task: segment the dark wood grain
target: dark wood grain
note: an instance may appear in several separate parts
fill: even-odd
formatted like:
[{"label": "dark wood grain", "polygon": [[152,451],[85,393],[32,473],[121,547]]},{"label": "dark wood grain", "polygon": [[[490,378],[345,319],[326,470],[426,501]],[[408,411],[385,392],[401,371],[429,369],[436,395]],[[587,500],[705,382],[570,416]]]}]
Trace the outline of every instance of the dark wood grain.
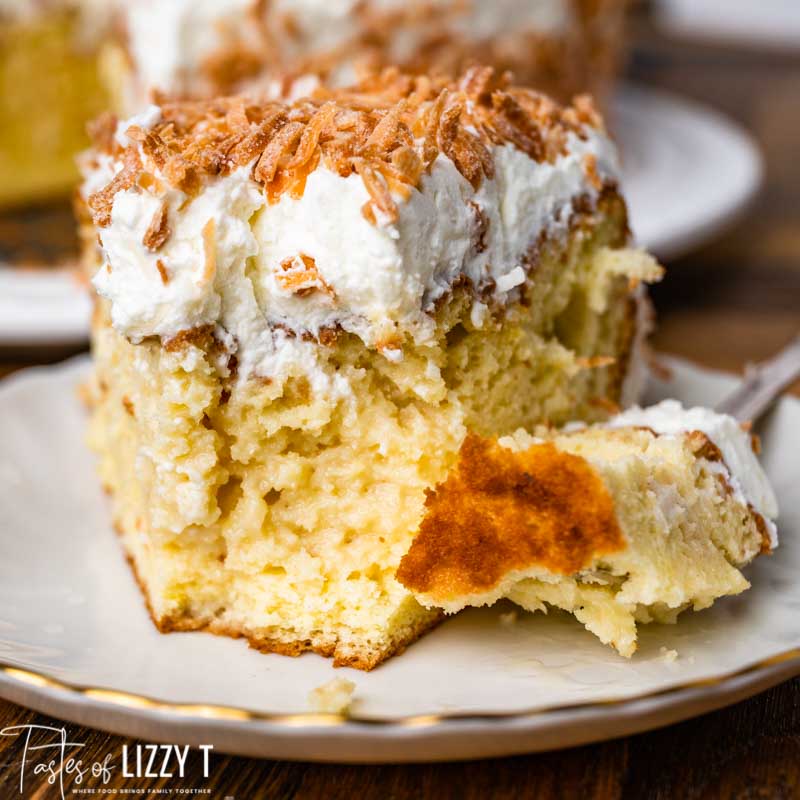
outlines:
[{"label": "dark wood grain", "polygon": [[[129,788],[207,788],[215,800],[231,796],[241,800],[263,798],[336,798],[412,800],[429,797],[444,800],[477,800],[531,797],[540,800],[569,800],[573,798],[605,800],[688,800],[724,797],[745,800],[797,797],[800,777],[800,680],[796,680],[725,710],[647,734],[566,751],[502,759],[445,764],[358,766],[276,762],[211,755],[209,779],[203,778],[201,757],[191,754],[186,779],[117,779],[108,785]],[[86,744],[80,755],[87,763],[111,753],[118,763],[122,745],[136,742],[67,724],[69,739]],[[0,798],[12,798],[18,790],[21,743],[0,740]],[[62,726],[62,722],[8,704],[0,705],[3,725],[32,724]],[[25,798],[56,797],[54,790],[27,776]]]},{"label": "dark wood grain", "polygon": [[[194,754],[185,780],[113,780],[110,786],[134,788],[208,789],[212,798],[392,798],[543,798],[661,799],[686,798],[800,798],[800,680],[792,681],[732,708],[661,730],[621,740],[557,753],[458,764],[368,767],[297,764],[212,756],[210,779],[202,779],[200,756]],[[763,53],[664,41],[642,26],[632,67],[635,79],[687,94],[716,106],[742,122],[757,136],[766,154],[767,182],[749,215],[724,238],[672,264],[665,282],[653,293],[662,320],[655,341],[660,349],[683,355],[710,366],[741,371],[747,362],[768,356],[800,330],[800,57],[789,53]],[[69,218],[65,207],[30,212],[0,221],[0,254],[22,253],[25,260],[68,254],[72,248]],[[28,776],[24,795],[19,794],[20,741],[0,736],[0,800],[13,797],[48,798],[59,794],[41,779]],[[117,758],[125,739],[68,724],[70,736],[87,745],[82,755],[87,761],[100,760],[110,752]],[[0,726],[63,723],[0,701]],[[0,353],[0,373],[64,354],[58,352]],[[43,244],[32,232],[34,213],[47,215],[54,237]]]}]

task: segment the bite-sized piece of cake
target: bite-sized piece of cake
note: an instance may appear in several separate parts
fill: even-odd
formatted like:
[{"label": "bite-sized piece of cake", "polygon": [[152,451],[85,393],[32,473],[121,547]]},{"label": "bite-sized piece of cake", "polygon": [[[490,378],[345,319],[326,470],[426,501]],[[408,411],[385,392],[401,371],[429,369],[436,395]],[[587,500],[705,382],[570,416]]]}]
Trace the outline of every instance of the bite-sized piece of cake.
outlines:
[{"label": "bite-sized piece of cake", "polygon": [[101,87],[98,66],[100,44],[108,29],[110,8],[107,2],[96,0],[0,0],[0,174],[4,175],[0,188],[0,207],[68,195],[79,181],[74,156],[88,145],[85,129],[86,122],[100,112],[106,103],[106,96]]},{"label": "bite-sized piece of cake", "polygon": [[420,635],[442,616],[421,606],[394,575],[423,517],[426,490],[445,480],[469,431],[492,437],[548,420],[601,419],[622,400],[637,335],[642,280],[657,279],[661,269],[645,254],[627,249],[628,230],[614,149],[588,100],[564,109],[538,93],[508,86],[488,69],[475,68],[456,84],[387,72],[351,89],[323,92],[288,105],[232,99],[163,105],[119,126],[96,125],[97,148],[86,158],[85,211],[103,251],[93,282],[100,297],[93,325],[94,374],[92,434],[103,482],[114,494],[114,516],[160,629],[201,629],[246,636],[258,648],[294,654],[310,648],[360,668],[370,668]]},{"label": "bite-sized piece of cake", "polygon": [[277,81],[281,91],[306,92],[309,75],[318,76],[333,86],[354,82],[358,71],[396,65],[408,71],[458,74],[467,66],[478,62],[513,71],[518,84],[534,86],[566,101],[579,92],[602,93],[615,72],[622,47],[622,28],[627,0],[416,0],[346,0],[331,3],[318,0],[173,0],[168,4],[151,0],[120,5],[121,29],[125,34],[114,58],[109,60],[110,76],[122,113],[135,113],[153,99],[153,90],[175,97],[200,98],[263,88]]},{"label": "bite-sized piece of cake", "polygon": [[540,428],[533,437],[522,430],[498,441],[468,434],[455,467],[427,498],[425,515],[418,534],[399,567],[398,578],[424,605],[454,613],[468,606],[488,605],[505,596],[530,611],[561,608],[575,615],[591,632],[629,658],[636,651],[636,622],[673,622],[683,609],[705,609],[721,596],[738,594],[750,586],[740,569],[758,555],[776,547],[777,501],[755,454],[753,439],[734,419],[702,408],[685,410],[674,400],[625,412],[598,426],[569,426],[566,433]]}]

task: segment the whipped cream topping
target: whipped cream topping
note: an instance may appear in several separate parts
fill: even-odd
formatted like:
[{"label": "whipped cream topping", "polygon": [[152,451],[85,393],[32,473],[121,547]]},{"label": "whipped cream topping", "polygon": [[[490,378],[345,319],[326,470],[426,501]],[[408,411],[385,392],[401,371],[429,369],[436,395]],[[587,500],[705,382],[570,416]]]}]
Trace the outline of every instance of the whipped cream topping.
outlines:
[{"label": "whipped cream topping", "polygon": [[646,427],[661,435],[678,436],[695,430],[703,432],[718,448],[724,460],[724,465],[719,465],[739,502],[746,506],[751,505],[765,521],[773,549],[778,544],[776,527],[773,520],[778,518],[778,506],[776,497],[767,477],[753,450],[750,436],[733,417],[717,413],[710,409],[701,407],[686,409],[677,400],[667,400],[647,408],[634,407],[612,418],[607,424],[611,428],[629,427],[633,426]]},{"label": "whipped cream topping", "polygon": [[[617,175],[616,153],[607,138],[597,134],[585,141],[572,137],[568,153],[553,164],[537,163],[509,144],[493,148],[495,176],[475,191],[446,156],[440,154],[431,169],[405,203],[398,197],[399,217],[395,223],[380,220],[373,226],[360,211],[370,198],[359,175],[343,178],[324,168],[315,170],[308,179],[303,196],[296,200],[285,194],[275,205],[267,205],[256,219],[253,228],[260,244],[258,262],[262,303],[274,319],[317,336],[321,329],[339,324],[371,346],[390,336],[395,326],[410,331],[418,343],[433,335],[433,321],[427,313],[462,274],[479,288],[494,282],[494,300],[503,303],[515,298],[526,279],[524,257],[542,233],[555,236],[567,230],[576,197],[597,194],[584,173],[583,158],[588,152],[597,155],[601,174],[610,179]],[[277,282],[279,264],[301,253],[314,259],[317,270],[336,298],[319,291],[303,297],[284,291]],[[482,224],[486,228],[482,252],[474,246]]]},{"label": "whipped cream topping", "polygon": [[[428,342],[435,332],[431,310],[462,275],[496,305],[515,301],[528,274],[526,256],[542,235],[556,237],[567,233],[576,200],[597,198],[598,187],[585,168],[588,156],[603,180],[614,181],[619,174],[615,148],[604,134],[587,126],[584,139],[570,133],[567,150],[552,163],[537,162],[510,144],[493,147],[494,175],[475,190],[443,153],[406,199],[393,195],[399,211],[396,221],[377,217],[375,224],[365,218],[363,208],[370,198],[360,175],[342,177],[321,165],[308,176],[302,196],[296,199],[286,192],[270,205],[261,187],[251,179],[251,164],[224,176],[212,178],[191,203],[182,191],[168,187],[158,194],[135,187],[115,194],[109,226],[98,229],[105,261],[93,280],[98,293],[110,301],[113,326],[135,342],[150,335],[168,338],[201,325],[219,325],[236,339],[242,373],[273,374],[275,329],[319,337],[325,329],[341,327],[396,361],[403,357],[396,343],[409,333],[418,344]],[[123,165],[101,156],[85,176],[84,195],[110,181]],[[171,233],[163,246],[153,252],[143,243],[149,226],[164,205]],[[287,282],[287,275],[310,260],[316,272],[301,287]],[[134,120],[141,127],[158,123],[158,108],[149,108]],[[472,320],[479,324],[487,316],[483,304],[475,307]],[[117,137],[123,136],[129,123],[120,124]]]},{"label": "whipped cream topping", "polygon": [[[99,294],[111,300],[112,325],[135,342],[152,335],[169,338],[182,331],[212,324],[218,341],[237,358],[240,376],[259,374],[280,381],[299,374],[309,379],[313,391],[333,398],[350,396],[351,390],[346,380],[316,367],[320,348],[268,323],[248,273],[248,260],[259,252],[259,244],[250,225],[250,217],[265,203],[259,187],[250,180],[250,167],[240,169],[207,187],[180,215],[178,209],[186,199],[183,193],[172,189],[162,198],[129,190],[118,194],[112,213],[112,224],[102,231],[102,246],[106,260],[92,281]],[[164,200],[177,219],[168,244],[159,254],[148,253],[141,240],[153,216]],[[227,356],[220,366],[224,371]]]},{"label": "whipped cream topping", "polygon": [[[383,14],[388,21],[393,13],[408,11],[406,0],[277,0],[264,6],[264,18],[256,17],[256,0],[139,0],[121,6],[127,34],[127,48],[132,60],[135,86],[127,86],[125,103],[131,113],[148,102],[154,89],[177,95],[201,95],[209,93],[201,69],[208,60],[231,46],[258,53],[264,58],[264,65],[291,72],[308,57],[334,54],[337,65],[332,80],[340,85],[354,80],[353,60],[358,54],[348,51],[348,45],[358,41]],[[571,4],[565,0],[474,0],[470,4],[455,0],[428,0],[426,4],[434,11],[437,24],[446,24],[451,32],[470,41],[486,40],[510,31],[529,31],[552,35],[567,30],[573,19]],[[387,61],[410,60],[430,35],[430,21],[423,15],[418,21],[394,26],[388,41]]]}]

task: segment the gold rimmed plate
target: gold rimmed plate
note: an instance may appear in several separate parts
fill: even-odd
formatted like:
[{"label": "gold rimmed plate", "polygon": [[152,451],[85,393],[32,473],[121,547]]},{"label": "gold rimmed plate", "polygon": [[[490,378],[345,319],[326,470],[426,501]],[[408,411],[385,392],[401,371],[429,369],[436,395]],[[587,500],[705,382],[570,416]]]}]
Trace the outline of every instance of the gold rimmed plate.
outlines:
[{"label": "gold rimmed plate", "polygon": [[[566,615],[520,615],[512,625],[501,623],[502,608],[475,610],[454,618],[371,674],[332,668],[329,661],[311,654],[295,659],[252,652],[244,643],[200,633],[161,635],[154,630],[110,526],[107,503],[98,486],[84,441],[85,416],[75,391],[89,367],[82,359],[57,368],[38,368],[0,384],[0,506],[5,511],[0,540],[0,696],[67,720],[151,740],[214,745],[217,750],[255,756],[336,761],[412,761],[484,757],[569,746],[653,728],[732,703],[800,673],[800,544],[800,500],[794,490],[800,479],[800,401],[785,398],[763,425],[764,461],[781,500],[781,545],[774,556],[761,559],[747,571],[754,588],[738,597],[721,600],[710,610],[683,616],[677,625],[643,627],[639,652],[631,661],[620,658]],[[673,395],[689,403],[714,403],[735,385],[734,379],[674,361],[671,381],[653,383],[651,400]],[[308,692],[339,675],[357,684],[350,718],[309,713]]]}]

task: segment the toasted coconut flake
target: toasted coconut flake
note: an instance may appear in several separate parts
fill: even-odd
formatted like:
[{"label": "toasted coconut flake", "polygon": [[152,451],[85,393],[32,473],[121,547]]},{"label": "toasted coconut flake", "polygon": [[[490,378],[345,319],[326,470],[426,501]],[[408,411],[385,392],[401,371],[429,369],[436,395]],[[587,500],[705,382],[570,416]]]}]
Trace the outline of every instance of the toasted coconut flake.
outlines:
[{"label": "toasted coconut flake", "polygon": [[244,98],[234,98],[225,115],[226,125],[233,131],[240,133],[244,135],[248,133],[250,128],[250,121],[247,115],[246,103]]},{"label": "toasted coconut flake", "polygon": [[156,259],[156,267],[159,273],[159,275],[163,284],[166,285],[169,283],[170,277],[168,272],[164,263],[161,259]]},{"label": "toasted coconut flake", "polygon": [[475,65],[467,69],[459,84],[462,91],[475,102],[485,105],[490,105],[493,90],[500,88],[496,85],[495,76],[495,72],[491,67]]},{"label": "toasted coconut flake", "polygon": [[164,169],[172,154],[165,141],[156,133],[152,131],[144,129],[138,126],[132,125],[126,131],[126,136],[131,140],[140,144],[142,148],[142,152],[160,169]]},{"label": "toasted coconut flake", "polygon": [[477,191],[485,175],[490,178],[493,173],[493,165],[488,152],[476,138],[463,131],[459,131],[456,138],[446,152],[461,173]]},{"label": "toasted coconut flake", "polygon": [[254,170],[253,177],[262,184],[268,184],[273,181],[281,161],[299,141],[304,129],[302,123],[295,121],[287,124],[279,130],[266,147]]},{"label": "toasted coconut flake", "polygon": [[217,264],[216,261],[216,229],[215,220],[211,217],[202,230],[204,256],[204,266],[201,278],[201,284],[206,284],[213,281],[216,273]]},{"label": "toasted coconut flake", "polygon": [[207,350],[210,350],[214,343],[214,325],[208,324],[180,331],[174,336],[164,340],[164,349],[169,353],[179,352],[189,347],[195,347]]},{"label": "toasted coconut flake", "polygon": [[411,188],[414,184],[407,179],[406,175],[397,169],[391,164],[382,162],[377,165],[377,170],[383,177],[389,189],[389,191],[400,196],[403,200],[407,200],[411,192]]},{"label": "toasted coconut flake", "polygon": [[406,110],[406,100],[401,100],[395,107],[391,109],[381,118],[364,144],[363,151],[365,156],[373,155],[383,157],[396,147],[401,137],[407,142],[408,137],[402,135],[409,130],[401,119]]},{"label": "toasted coconut flake", "polygon": [[332,124],[338,108],[334,102],[327,102],[310,119],[303,132],[295,154],[287,165],[287,169],[293,169],[305,165],[314,156],[323,131]]},{"label": "toasted coconut flake", "polygon": [[371,221],[374,223],[375,218],[374,209],[378,210],[390,222],[395,222],[398,217],[398,210],[387,186],[382,178],[366,161],[358,160],[355,164],[356,170],[362,179],[371,199],[370,205],[373,209]]},{"label": "toasted coconut flake", "polygon": [[515,97],[507,92],[495,92],[492,96],[494,114],[492,123],[496,132],[500,135],[501,139],[509,142],[525,152],[535,161],[543,161],[545,156],[544,138],[540,126],[536,125],[529,115]]},{"label": "toasted coconut flake", "polygon": [[284,291],[303,297],[317,291],[323,292],[332,298],[336,296],[333,290],[320,275],[313,258],[301,253],[294,257],[285,259],[280,265],[280,271],[276,273],[275,280]]},{"label": "toasted coconut flake", "polygon": [[295,199],[299,199],[304,193],[308,175],[315,170],[319,162],[320,154],[316,150],[309,161],[292,169],[280,169],[273,180],[266,186],[267,196],[270,203],[276,202],[285,192]]},{"label": "toasted coconut flake", "polygon": [[249,131],[241,140],[237,142],[228,154],[227,158],[230,164],[235,167],[246,165],[262,153],[276,132],[286,122],[286,114],[284,109],[274,108],[269,113],[267,117],[253,129]]},{"label": "toasted coconut flake", "polygon": [[584,157],[584,171],[593,187],[599,191],[602,187],[603,183],[598,171],[597,164],[597,159],[595,155],[591,153],[587,153]]},{"label": "toasted coconut flake", "polygon": [[131,146],[124,151],[123,158],[123,168],[106,187],[90,196],[88,200],[88,205],[92,213],[92,219],[97,227],[107,227],[111,221],[111,215],[114,199],[117,193],[131,188],[136,182],[138,174],[142,167],[141,159],[135,147]]},{"label": "toasted coconut flake", "polygon": [[428,170],[439,154],[439,149],[437,143],[438,133],[442,114],[449,97],[449,93],[447,89],[443,89],[436,100],[430,108],[425,116],[424,131],[424,137],[421,157],[423,162],[424,168]]},{"label": "toasted coconut flake", "polygon": [[152,252],[157,252],[165,243],[171,234],[168,218],[168,207],[166,201],[162,201],[159,207],[156,211],[143,237],[143,243],[146,248]]},{"label": "toasted coconut flake", "polygon": [[374,226],[378,224],[377,220],[372,203],[368,201],[368,202],[362,205],[361,210],[361,214],[370,224]]},{"label": "toasted coconut flake", "polygon": [[158,195],[163,194],[166,190],[165,184],[152,173],[143,171],[139,175],[136,184],[146,191],[154,195]]},{"label": "toasted coconut flake", "polygon": [[393,151],[391,158],[392,165],[403,177],[404,182],[412,186],[416,186],[419,182],[424,169],[422,160],[413,147],[409,146],[403,146]]},{"label": "toasted coconut flake", "polygon": [[588,126],[605,132],[604,121],[595,104],[591,96],[587,95],[580,95],[573,99],[573,107],[565,109],[563,117],[578,127]]},{"label": "toasted coconut flake", "polygon": [[593,369],[606,367],[614,365],[616,362],[616,358],[609,356],[595,356],[591,357],[580,357],[576,358],[576,363],[580,368],[587,369]]},{"label": "toasted coconut flake", "polygon": [[488,246],[487,239],[490,223],[489,218],[485,212],[478,204],[473,201],[469,201],[469,205],[475,218],[475,227],[473,235],[473,246],[476,253],[484,253]]},{"label": "toasted coconut flake", "polygon": [[463,106],[461,102],[454,102],[445,107],[439,117],[436,142],[440,151],[447,154],[448,150],[452,148],[459,131]]},{"label": "toasted coconut flake", "polygon": [[716,444],[703,431],[697,430],[686,432],[685,438],[689,448],[697,458],[700,458],[715,462],[723,462],[724,460],[721,452]]},{"label": "toasted coconut flake", "polygon": [[[179,103],[160,98],[161,120],[148,131],[132,125],[126,133],[137,145],[143,163],[134,163],[131,147],[122,156],[123,168],[109,185],[89,199],[96,225],[108,225],[114,193],[131,186],[133,176],[143,172],[154,178],[142,178],[141,187],[159,193],[165,184],[182,190],[190,201],[210,178],[253,163],[253,179],[264,187],[270,203],[286,192],[298,197],[304,190],[308,175],[321,163],[344,178],[358,171],[371,197],[363,215],[372,220],[378,214],[396,220],[397,210],[391,193],[404,198],[443,152],[475,188],[494,173],[491,146],[511,143],[538,161],[552,161],[566,150],[569,134],[585,135],[586,125],[603,126],[589,98],[580,98],[566,111],[536,91],[511,87],[507,75],[499,75],[487,67],[473,67],[456,83],[441,77],[412,77],[392,68],[365,78],[359,85],[346,89],[317,88],[307,97],[289,104],[238,97]],[[112,118],[104,117],[95,124],[95,147],[119,158],[121,151],[112,133]],[[589,160],[586,173],[599,189],[603,184]]]}]

